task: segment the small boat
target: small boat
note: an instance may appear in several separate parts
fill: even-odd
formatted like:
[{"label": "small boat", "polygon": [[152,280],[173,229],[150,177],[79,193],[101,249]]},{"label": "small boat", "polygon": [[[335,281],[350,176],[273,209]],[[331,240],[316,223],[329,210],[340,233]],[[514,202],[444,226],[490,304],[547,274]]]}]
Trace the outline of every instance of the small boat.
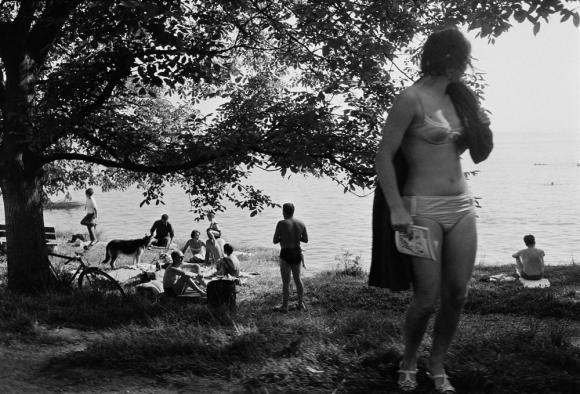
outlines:
[{"label": "small boat", "polygon": [[72,209],[80,207],[85,205],[85,202],[77,201],[53,201],[47,200],[49,201],[44,202],[43,207],[46,209]]}]

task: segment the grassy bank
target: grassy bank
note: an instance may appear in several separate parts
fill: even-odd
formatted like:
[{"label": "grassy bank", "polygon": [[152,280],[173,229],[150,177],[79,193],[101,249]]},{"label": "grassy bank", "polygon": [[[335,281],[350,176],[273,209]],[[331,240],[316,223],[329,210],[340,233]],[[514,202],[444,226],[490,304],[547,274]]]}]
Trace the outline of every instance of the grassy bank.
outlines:
[{"label": "grassy bank", "polygon": [[[366,286],[366,275],[356,268],[350,255],[338,271],[324,273],[305,279],[309,311],[280,314],[271,310],[280,300],[280,279],[273,249],[244,250],[242,270],[261,272],[238,289],[238,315],[229,323],[208,311],[205,305],[171,300],[151,302],[133,295],[123,299],[71,294],[34,298],[12,295],[0,289],[0,341],[5,351],[44,352],[29,375],[47,391],[99,392],[113,388],[152,392],[165,390],[211,392],[396,392],[395,377],[401,350],[401,320],[409,300],[409,293],[394,293]],[[515,283],[493,283],[479,281],[483,276],[508,271],[512,267],[478,267],[472,280],[469,298],[456,340],[453,344],[447,364],[451,378],[460,393],[580,393],[580,270],[578,266],[553,266],[546,272],[553,285],[548,289],[523,289]],[[420,360],[419,393],[433,391],[424,373],[425,357]],[[422,348],[422,356],[428,355],[430,343],[427,337]]]}]

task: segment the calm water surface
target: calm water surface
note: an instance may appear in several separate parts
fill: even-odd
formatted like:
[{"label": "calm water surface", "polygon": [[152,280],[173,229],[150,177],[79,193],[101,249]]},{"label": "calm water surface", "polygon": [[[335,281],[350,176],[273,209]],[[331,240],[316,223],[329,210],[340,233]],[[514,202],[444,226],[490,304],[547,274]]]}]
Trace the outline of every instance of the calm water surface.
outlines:
[{"label": "calm water surface", "polygon": [[[473,193],[480,198],[479,221],[478,262],[489,265],[512,263],[511,253],[523,247],[522,236],[532,232],[536,237],[538,247],[546,250],[546,264],[566,264],[580,259],[580,170],[580,134],[559,135],[548,133],[527,135],[513,132],[495,134],[495,149],[487,161],[475,167],[465,154],[464,170],[480,170],[479,174],[469,180]],[[283,180],[277,173],[255,173],[250,181],[268,193],[279,203],[290,201],[296,205],[295,216],[305,222],[309,231],[310,243],[305,246],[305,259],[309,273],[335,267],[337,263],[336,256],[347,250],[360,257],[364,267],[368,268],[370,258],[372,194],[362,197],[342,193],[342,188],[329,181],[298,176]],[[185,241],[192,229],[205,230],[208,222],[195,222],[191,212],[188,197],[179,189],[167,190],[165,205],[138,207],[142,197],[138,190],[104,193],[96,192],[95,197],[99,206],[99,227],[103,239],[142,237],[154,221],[167,212],[175,229],[178,243]],[[223,230],[223,237],[235,247],[254,246],[274,247],[272,237],[276,222],[282,218],[280,209],[269,209],[253,218],[249,218],[249,212],[230,208],[216,218]],[[45,223],[63,231],[84,231],[79,222],[85,212],[83,207],[75,209],[45,211]],[[72,191],[73,199],[84,201],[84,191]],[[0,219],[3,220],[3,206],[0,200]]]}]

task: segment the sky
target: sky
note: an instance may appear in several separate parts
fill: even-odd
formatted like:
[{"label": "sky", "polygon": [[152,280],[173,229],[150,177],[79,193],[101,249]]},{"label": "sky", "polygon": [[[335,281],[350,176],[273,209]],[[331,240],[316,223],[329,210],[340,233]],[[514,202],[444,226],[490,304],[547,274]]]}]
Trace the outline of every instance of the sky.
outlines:
[{"label": "sky", "polygon": [[[496,39],[495,44],[490,44],[487,39],[475,38],[475,32],[465,32],[472,44],[472,56],[477,60],[472,63],[477,70],[486,73],[485,101],[482,105],[491,112],[492,129],[496,132],[528,132],[539,133],[562,132],[580,132],[580,28],[576,28],[570,20],[561,24],[558,18],[552,18],[549,23],[543,23],[538,34],[534,37],[532,24],[527,22],[521,24],[513,21],[513,27]],[[198,108],[206,114],[214,111],[220,100],[208,100]]]},{"label": "sky", "polygon": [[531,23],[515,23],[511,29],[497,38],[495,44],[488,44],[487,39],[476,39],[473,32],[468,33],[472,46],[472,56],[478,60],[473,63],[475,67],[486,74],[485,107],[492,112],[491,118],[493,129],[502,132],[527,131],[537,133],[562,132],[580,132],[580,28],[574,27],[570,20],[561,24],[558,18],[552,18],[548,24],[543,23],[539,33],[534,37]]}]

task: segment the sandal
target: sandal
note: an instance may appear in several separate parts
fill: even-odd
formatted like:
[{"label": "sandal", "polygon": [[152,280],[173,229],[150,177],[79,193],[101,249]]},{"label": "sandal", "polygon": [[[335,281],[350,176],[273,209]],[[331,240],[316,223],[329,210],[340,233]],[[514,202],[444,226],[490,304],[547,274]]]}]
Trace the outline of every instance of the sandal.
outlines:
[{"label": "sandal", "polygon": [[446,373],[439,374],[433,375],[427,371],[427,376],[434,382],[435,390],[439,393],[455,393],[456,391],[454,387],[451,384]]},{"label": "sandal", "polygon": [[398,386],[401,391],[408,392],[412,391],[416,389],[418,385],[417,380],[417,369],[413,370],[406,370],[400,369],[396,372],[400,375],[399,376],[397,383]]}]

